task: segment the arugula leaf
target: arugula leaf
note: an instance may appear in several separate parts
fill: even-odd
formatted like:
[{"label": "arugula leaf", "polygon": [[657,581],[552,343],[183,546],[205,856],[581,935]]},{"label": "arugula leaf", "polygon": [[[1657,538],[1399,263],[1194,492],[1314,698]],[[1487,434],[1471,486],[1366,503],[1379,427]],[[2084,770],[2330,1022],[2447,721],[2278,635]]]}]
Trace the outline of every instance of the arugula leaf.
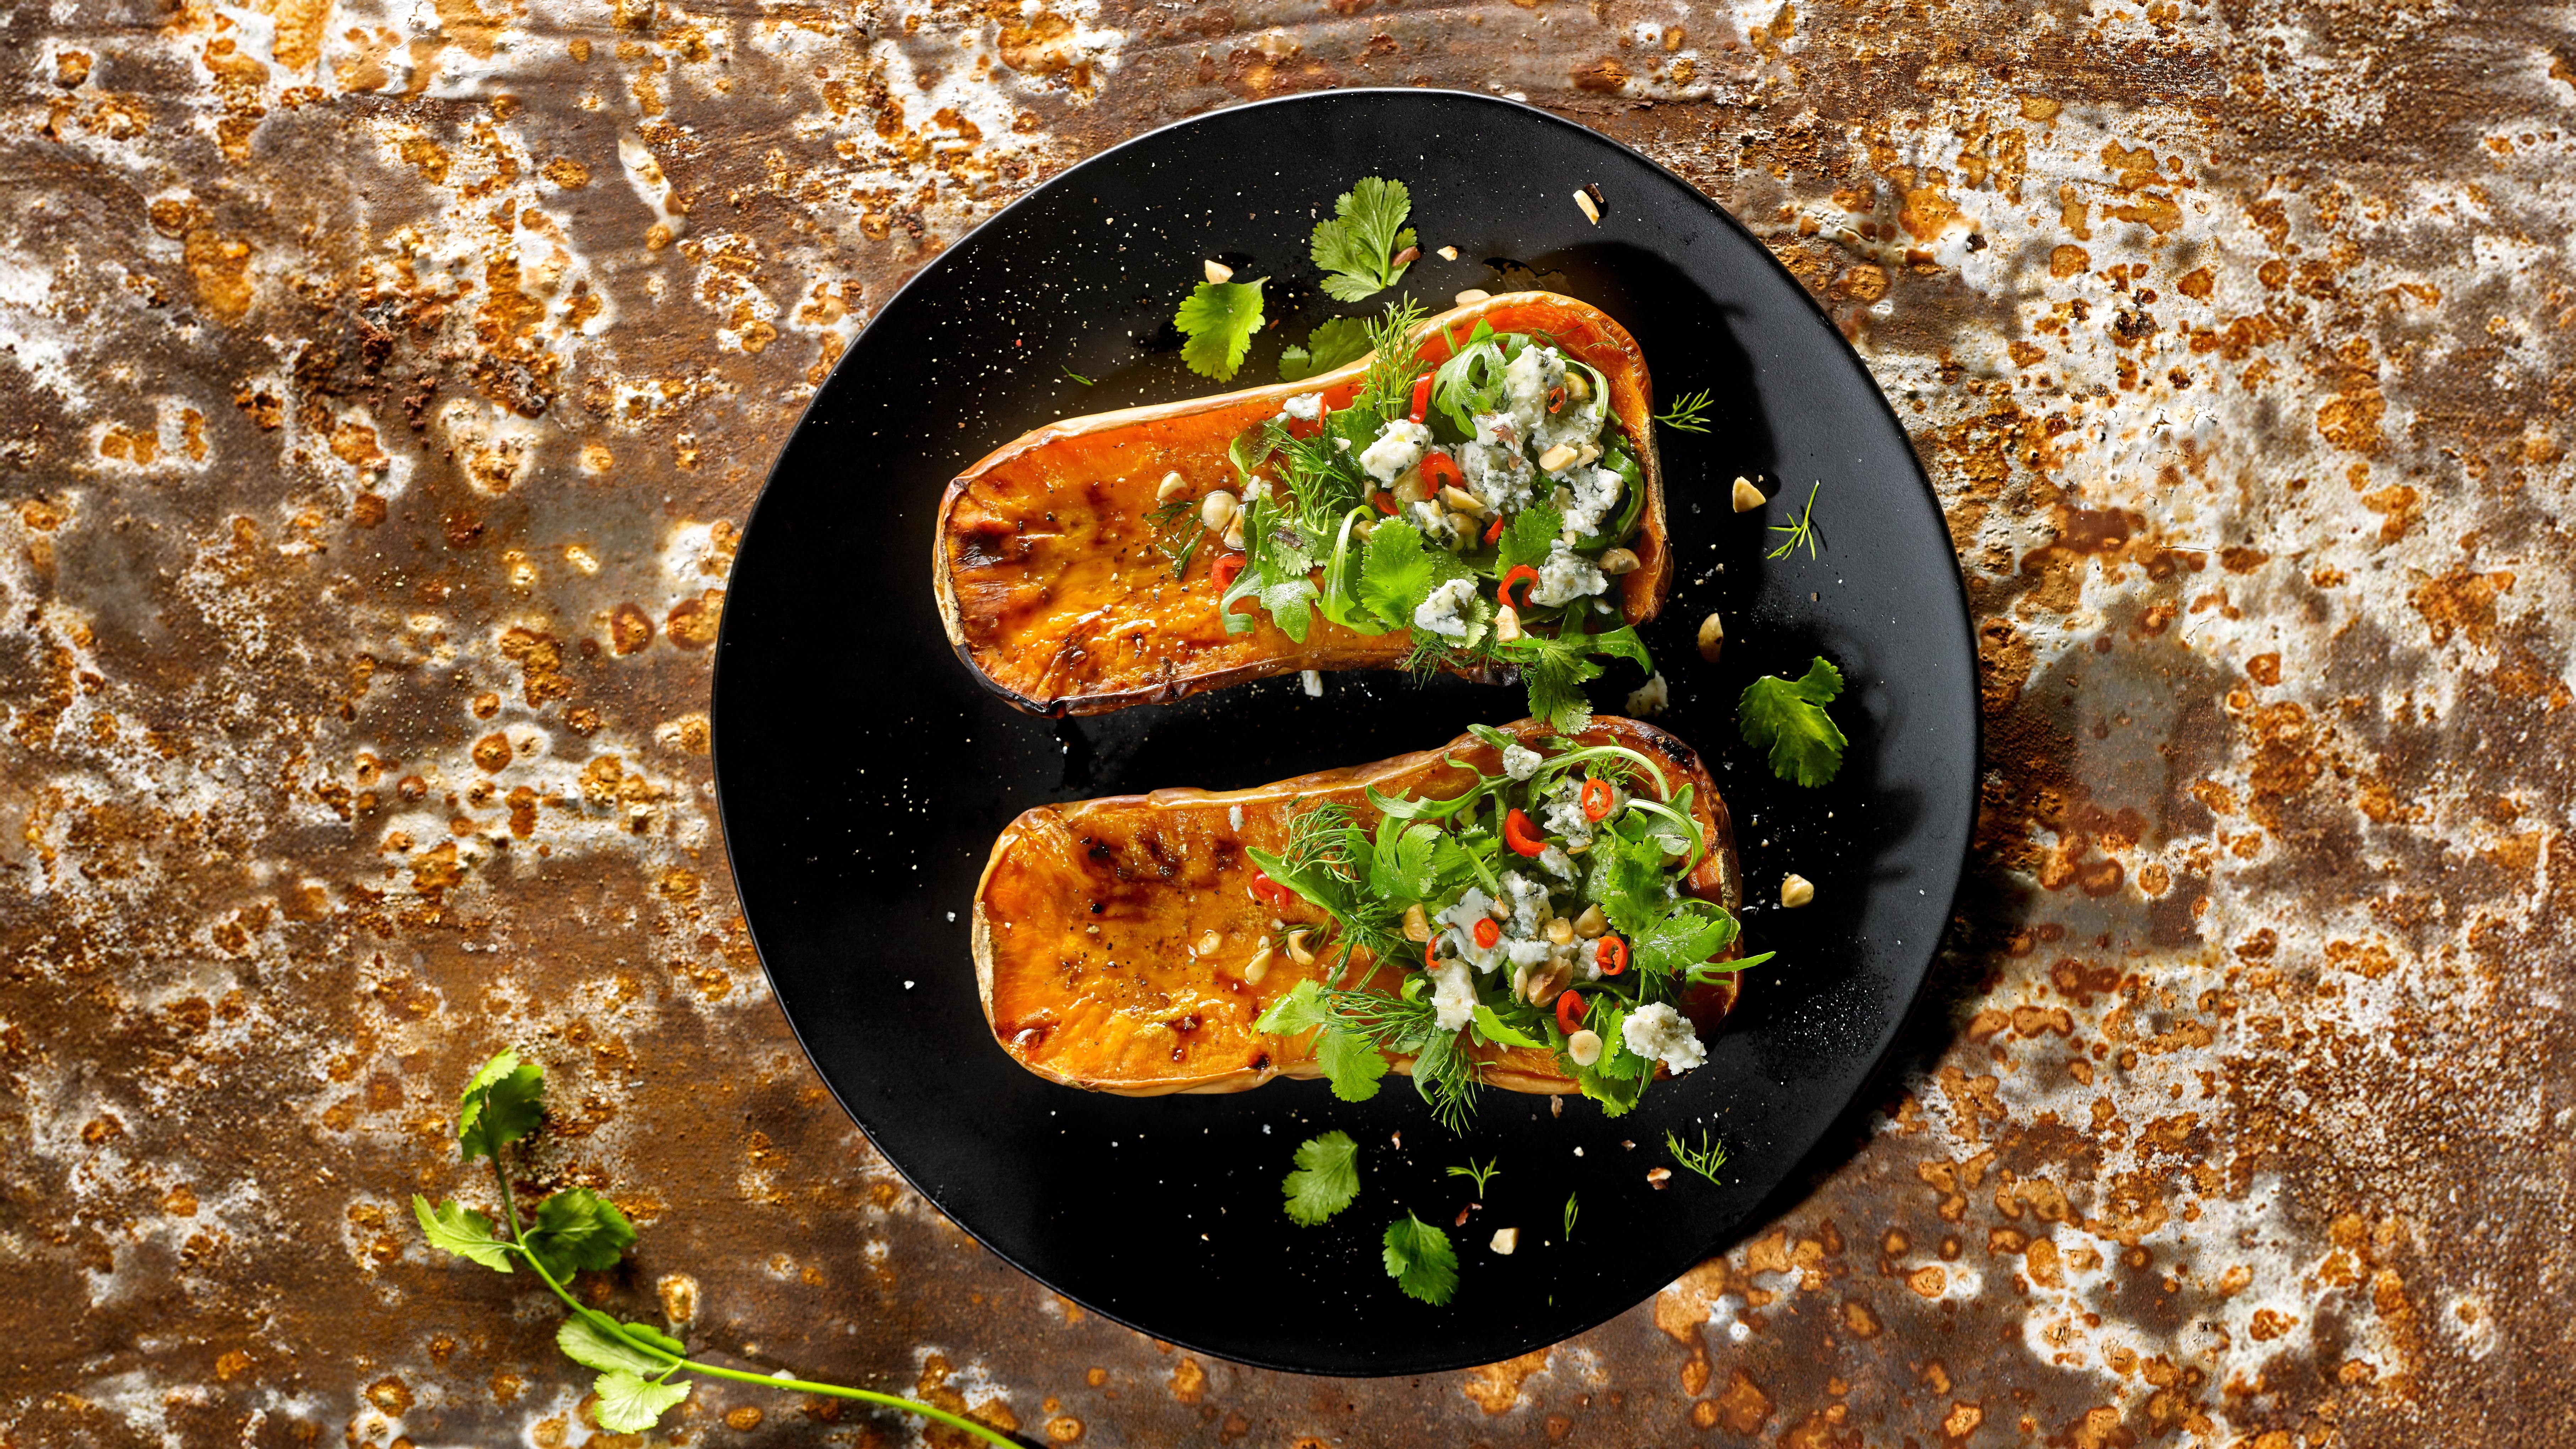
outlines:
[{"label": "arugula leaf", "polygon": [[1345,302],[1356,302],[1396,283],[1408,266],[1394,264],[1393,255],[1415,245],[1415,233],[1403,225],[1410,212],[1409,192],[1402,182],[1373,177],[1363,178],[1336,200],[1336,217],[1317,223],[1309,247],[1315,265],[1326,273],[1322,287],[1331,296]]},{"label": "arugula leaf", "polygon": [[1384,1235],[1382,1258],[1387,1272],[1406,1295],[1435,1306],[1449,1303],[1457,1284],[1457,1258],[1445,1231],[1408,1213],[1407,1218],[1390,1223]]},{"label": "arugula leaf", "polygon": [[1289,1173],[1283,1183],[1286,1216],[1303,1227],[1317,1225],[1349,1206],[1360,1189],[1356,1143],[1344,1132],[1332,1131],[1302,1142],[1294,1154],[1298,1169]]},{"label": "arugula leaf", "polygon": [[523,1236],[526,1245],[558,1280],[580,1270],[602,1271],[615,1267],[636,1237],[635,1229],[615,1205],[587,1188],[570,1188],[551,1195],[538,1207],[533,1224]]},{"label": "arugula leaf", "polygon": [[1372,347],[1370,325],[1360,318],[1332,318],[1321,323],[1311,330],[1304,345],[1291,345],[1283,351],[1279,365],[1281,381],[1298,382],[1315,375],[1336,369],[1366,354]]},{"label": "arugula leaf", "polygon": [[1240,367],[1252,337],[1263,322],[1262,287],[1267,278],[1245,283],[1200,283],[1176,310],[1173,324],[1189,338],[1182,349],[1183,362],[1194,372],[1221,381],[1232,379]]},{"label": "arugula leaf", "polygon": [[1520,1048],[1545,1049],[1547,1044],[1505,1024],[1489,1005],[1479,1003],[1474,1009],[1474,1024],[1477,1034],[1485,1040],[1495,1044]]},{"label": "arugula leaf", "polygon": [[649,1381],[633,1372],[622,1369],[602,1374],[593,1385],[598,1398],[592,1410],[601,1428],[615,1434],[640,1434],[654,1427],[662,1414],[688,1397],[692,1386],[686,1382],[668,1383]]},{"label": "arugula leaf", "polygon": [[507,1244],[493,1238],[494,1225],[488,1216],[450,1199],[433,1209],[423,1196],[415,1194],[412,1199],[415,1216],[432,1246],[504,1273],[513,1272]]},{"label": "arugula leaf", "polygon": [[521,1063],[515,1049],[505,1049],[481,1066],[459,1098],[458,1137],[465,1161],[470,1162],[479,1156],[497,1156],[499,1149],[528,1135],[542,1122],[542,1068],[534,1063]]},{"label": "arugula leaf", "polygon": [[[605,1372],[624,1370],[640,1375],[660,1375],[671,1367],[671,1359],[685,1357],[681,1343],[640,1322],[616,1325],[603,1314],[594,1317],[578,1315],[567,1318],[557,1330],[557,1345],[566,1356],[582,1366]],[[669,1358],[661,1357],[637,1347],[630,1337],[658,1348],[667,1346]]]},{"label": "arugula leaf", "polygon": [[1760,677],[1741,694],[1738,705],[1738,726],[1746,743],[1767,750],[1770,768],[1777,777],[1808,787],[1824,785],[1837,774],[1847,739],[1824,710],[1844,689],[1840,672],[1822,656],[1816,656],[1806,674],[1795,682],[1776,676]]}]

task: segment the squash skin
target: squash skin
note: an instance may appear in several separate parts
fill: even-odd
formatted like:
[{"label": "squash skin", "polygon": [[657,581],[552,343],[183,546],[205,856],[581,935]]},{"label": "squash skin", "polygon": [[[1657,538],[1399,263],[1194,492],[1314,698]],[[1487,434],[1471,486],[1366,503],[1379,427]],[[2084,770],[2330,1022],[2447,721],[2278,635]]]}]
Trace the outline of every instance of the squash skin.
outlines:
[{"label": "squash skin", "polygon": [[[1287,398],[1318,391],[1338,410],[1358,391],[1370,358],[1303,381],[1063,420],[1030,432],[988,454],[953,481],[943,498],[933,539],[934,588],[951,646],[975,676],[1018,708],[1048,716],[1102,713],[1294,671],[1399,667],[1412,645],[1404,629],[1369,637],[1316,617],[1302,645],[1261,615],[1247,634],[1225,634],[1210,573],[1218,550],[1203,546],[1177,582],[1146,521],[1165,473],[1180,471],[1196,496],[1234,483],[1226,452],[1235,437],[1276,413]],[[1517,292],[1434,315],[1417,328],[1424,358],[1436,366],[1481,318],[1500,332],[1542,332],[1601,371],[1611,384],[1611,413],[1634,443],[1646,495],[1633,548],[1641,566],[1617,580],[1625,622],[1644,623],[1661,609],[1672,579],[1662,471],[1651,419],[1651,382],[1641,349],[1622,325],[1586,303],[1547,292]]]},{"label": "squash skin", "polygon": [[[1301,800],[1339,802],[1373,830],[1365,788],[1406,798],[1454,794],[1474,783],[1465,766],[1496,772],[1497,752],[1469,734],[1441,748],[1232,792],[1172,789],[1033,808],[1002,831],[979,883],[970,928],[979,994],[997,1043],[1026,1069],[1068,1086],[1133,1096],[1244,1091],[1279,1077],[1317,1077],[1311,1036],[1263,1035],[1252,1025],[1272,1003],[1327,967],[1291,961],[1270,921],[1325,927],[1329,918],[1301,897],[1280,908],[1250,896],[1253,865],[1243,848],[1281,849],[1289,806]],[[1684,889],[1734,912],[1741,905],[1741,881],[1728,812],[1695,753],[1671,735],[1639,720],[1602,716],[1573,740],[1626,745],[1657,761],[1676,789],[1694,785],[1694,809],[1712,847]],[[1479,1074],[1488,1086],[1534,1094],[1578,1091],[1547,1051],[1477,1047]],[[1733,977],[1687,992],[1682,1007],[1707,1036],[1731,1007],[1739,990]],[[1257,984],[1243,981],[1242,969],[1265,934],[1274,939],[1268,971]],[[1525,743],[1553,734],[1543,722],[1524,720],[1502,728]],[[1369,989],[1393,991],[1402,970],[1378,965],[1364,977]],[[1224,943],[1204,961],[1190,949],[1209,930]],[[1395,1071],[1409,1072],[1410,1057],[1388,1054]],[[1244,812],[1240,833],[1227,818],[1236,805]]]}]

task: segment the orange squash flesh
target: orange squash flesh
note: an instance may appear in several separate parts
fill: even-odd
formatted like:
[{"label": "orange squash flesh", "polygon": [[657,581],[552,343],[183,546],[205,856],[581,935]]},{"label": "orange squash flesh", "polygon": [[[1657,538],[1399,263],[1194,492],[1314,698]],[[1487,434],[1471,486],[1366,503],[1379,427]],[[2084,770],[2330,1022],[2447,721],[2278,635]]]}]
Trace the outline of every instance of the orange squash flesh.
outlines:
[{"label": "orange squash flesh", "polygon": [[[973,909],[972,946],[984,1010],[1001,1047],[1029,1070],[1067,1085],[1128,1095],[1246,1091],[1279,1076],[1319,1076],[1309,1034],[1264,1035],[1253,1024],[1273,1002],[1329,967],[1329,952],[1307,967],[1291,960],[1272,921],[1326,927],[1325,913],[1293,895],[1284,906],[1254,899],[1248,847],[1283,850],[1290,812],[1328,801],[1346,806],[1364,827],[1375,829],[1366,788],[1399,798],[1453,796],[1500,767],[1495,751],[1470,734],[1440,749],[1231,792],[1173,789],[1032,808],[1003,830],[982,876]],[[1652,724],[1598,716],[1576,744],[1623,744],[1658,762],[1676,791],[1687,785],[1711,848],[1683,889],[1735,912],[1742,897],[1727,809],[1694,751]],[[1527,1093],[1577,1091],[1548,1051],[1477,1047],[1480,1076],[1489,1085]],[[1732,977],[1690,991],[1680,1005],[1707,1037],[1731,1006],[1737,991]],[[1368,963],[1367,988],[1393,992],[1402,982],[1396,965]],[[1273,945],[1265,975],[1247,982],[1244,970],[1265,935]],[[1532,744],[1553,732],[1526,719],[1504,731]],[[1408,1070],[1410,1058],[1389,1055],[1396,1071]],[[1196,948],[1212,933],[1218,942],[1203,955]]]},{"label": "orange squash flesh", "polygon": [[[944,497],[934,538],[934,578],[939,607],[952,647],[977,676],[1020,708],[1047,715],[1099,713],[1293,671],[1396,667],[1411,650],[1405,630],[1365,636],[1318,618],[1301,645],[1261,615],[1248,634],[1225,633],[1211,571],[1222,551],[1209,539],[1177,581],[1147,522],[1165,474],[1179,472],[1194,497],[1237,484],[1226,454],[1234,439],[1277,413],[1288,398],[1320,391],[1328,408],[1344,408],[1362,384],[1369,358],[1304,381],[1060,421],[999,447],[952,482]],[[1632,548],[1641,565],[1618,580],[1623,615],[1632,625],[1653,618],[1667,595],[1671,575],[1661,469],[1650,418],[1651,383],[1642,352],[1621,324],[1584,302],[1543,291],[1500,295],[1426,319],[1417,332],[1424,362],[1435,367],[1484,320],[1498,332],[1544,333],[1563,352],[1597,367],[1610,383],[1610,412],[1635,448],[1646,495]]]}]

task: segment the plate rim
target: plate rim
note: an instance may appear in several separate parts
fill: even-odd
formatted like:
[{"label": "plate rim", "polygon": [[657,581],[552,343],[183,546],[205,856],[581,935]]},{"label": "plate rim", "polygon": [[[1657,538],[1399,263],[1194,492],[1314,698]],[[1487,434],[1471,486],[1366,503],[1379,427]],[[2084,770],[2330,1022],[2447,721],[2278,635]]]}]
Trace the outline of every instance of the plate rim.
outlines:
[{"label": "plate rim", "polygon": [[[862,341],[913,291],[941,273],[961,245],[1093,167],[1164,135],[1242,111],[1334,104],[1349,96],[1395,96],[1471,102],[1527,116],[1622,153],[1665,177],[1710,216],[1744,240],[1834,340],[1886,417],[1936,518],[1947,516],[1909,430],[1858,348],[1766,243],[1722,204],[1682,175],[1622,140],[1532,103],[1503,95],[1445,87],[1369,86],[1320,89],[1215,107],[1139,132],[1088,156],[1032,187],[947,243],[887,295],[788,427],[740,529],[747,544],[785,463],[843,369],[856,363]],[[1482,1358],[1427,1368],[1410,1365],[1343,1373],[1215,1347],[1135,1320],[1065,1288],[943,1207],[940,1198],[880,1146],[822,1064],[804,1028],[788,1008],[749,905],[740,854],[733,848],[725,775],[723,677],[738,616],[729,608],[719,623],[708,679],[710,779],[728,876],[775,1010],[834,1103],[880,1159],[912,1189],[985,1250],[1040,1286],[1134,1332],[1243,1367],[1322,1378],[1388,1378],[1461,1371],[1490,1361]],[[1828,1144],[1883,1078],[1929,987],[1933,968],[1949,940],[1969,875],[1968,854],[1974,837],[1976,784],[1984,769],[1974,611],[1956,549],[1950,547],[1948,576],[1969,672],[1962,732],[1966,742],[1968,791],[1959,831],[1938,855],[1954,873],[1938,930],[1925,945],[1901,1008],[1892,1014],[1853,1091],[1783,1175],[1751,1208],[1708,1234],[1693,1259],[1700,1263],[1742,1241],[1814,1190],[1798,1171]],[[1567,1342],[1635,1311],[1651,1294],[1600,1317],[1522,1346],[1518,1353]]]}]

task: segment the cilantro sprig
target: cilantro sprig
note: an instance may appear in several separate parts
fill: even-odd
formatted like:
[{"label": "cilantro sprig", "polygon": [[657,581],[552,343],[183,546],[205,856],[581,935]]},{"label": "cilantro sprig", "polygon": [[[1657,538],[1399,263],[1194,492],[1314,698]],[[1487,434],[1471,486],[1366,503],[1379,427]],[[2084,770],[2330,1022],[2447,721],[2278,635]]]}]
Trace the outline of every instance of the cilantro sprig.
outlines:
[{"label": "cilantro sprig", "polygon": [[1262,288],[1267,278],[1244,282],[1201,282],[1175,311],[1174,324],[1187,338],[1182,349],[1183,361],[1192,371],[1219,381],[1231,380],[1240,368],[1252,338],[1264,321]]},{"label": "cilantro sprig", "polygon": [[560,1189],[537,1204],[532,1225],[523,1224],[502,1151],[536,1131],[543,1118],[543,1069],[507,1048],[474,1073],[460,1099],[457,1128],[461,1158],[469,1165],[479,1157],[489,1157],[502,1221],[451,1198],[435,1206],[415,1193],[413,1211],[430,1246],[508,1275],[520,1264],[533,1271],[570,1312],[556,1332],[558,1349],[577,1364],[596,1371],[594,1414],[601,1428],[613,1434],[642,1434],[691,1393],[684,1374],[725,1379],[787,1391],[858,1400],[924,1417],[1007,1449],[1016,1442],[974,1420],[898,1396],[787,1377],[751,1373],[693,1360],[681,1339],[645,1323],[621,1320],[576,1300],[568,1287],[577,1272],[614,1270],[638,1236],[632,1224],[612,1202],[587,1188]]},{"label": "cilantro sprig", "polygon": [[1384,1234],[1382,1258],[1387,1272],[1406,1295],[1435,1306],[1448,1304],[1458,1282],[1458,1259],[1445,1231],[1410,1214],[1389,1224]]},{"label": "cilantro sprig", "polygon": [[1334,217],[1316,224],[1309,247],[1314,264],[1326,273],[1322,286],[1328,295],[1345,302],[1358,302],[1396,283],[1412,260],[1396,258],[1415,247],[1415,233],[1404,224],[1410,213],[1409,191],[1402,182],[1369,176],[1337,199]]},{"label": "cilantro sprig", "polygon": [[1316,1226],[1350,1206],[1360,1190],[1356,1143],[1345,1132],[1331,1131],[1302,1142],[1295,1151],[1296,1170],[1289,1172],[1283,1182],[1286,1216],[1301,1226]]},{"label": "cilantro sprig", "polygon": [[1824,709],[1840,695],[1844,683],[1840,672],[1822,656],[1815,657],[1804,676],[1794,681],[1776,676],[1762,676],[1744,690],[1738,701],[1738,727],[1746,743],[1768,752],[1769,766],[1777,777],[1808,787],[1824,785],[1837,774],[1848,739]]},{"label": "cilantro sprig", "polygon": [[1364,318],[1330,318],[1311,329],[1304,345],[1291,345],[1284,350],[1279,361],[1279,371],[1282,382],[1295,382],[1336,369],[1359,358],[1371,350],[1371,330]]}]

